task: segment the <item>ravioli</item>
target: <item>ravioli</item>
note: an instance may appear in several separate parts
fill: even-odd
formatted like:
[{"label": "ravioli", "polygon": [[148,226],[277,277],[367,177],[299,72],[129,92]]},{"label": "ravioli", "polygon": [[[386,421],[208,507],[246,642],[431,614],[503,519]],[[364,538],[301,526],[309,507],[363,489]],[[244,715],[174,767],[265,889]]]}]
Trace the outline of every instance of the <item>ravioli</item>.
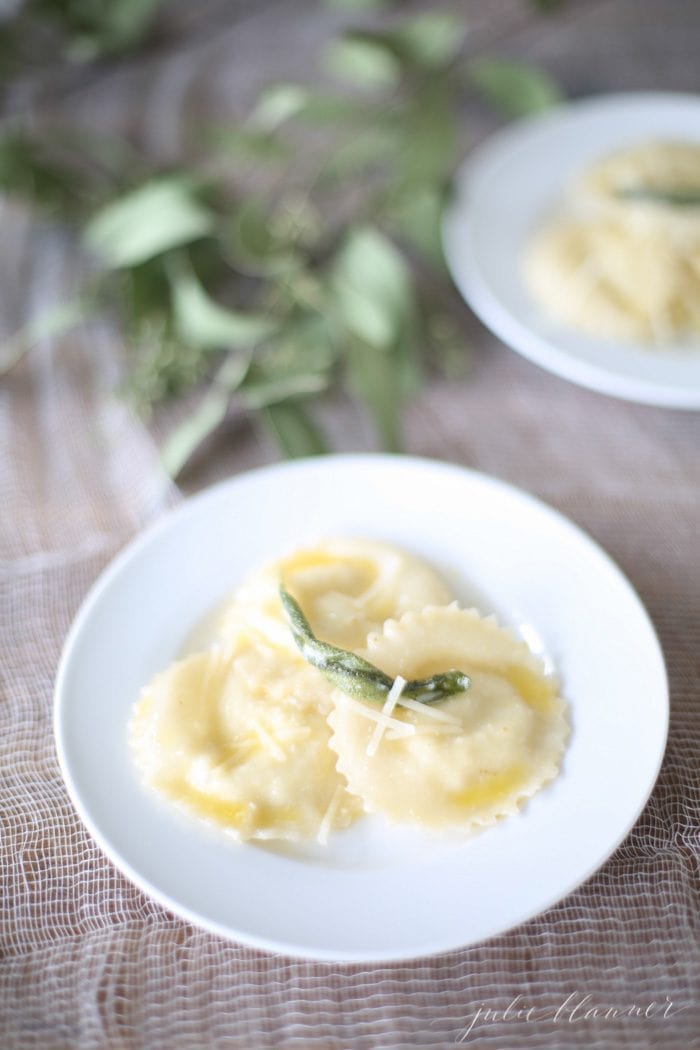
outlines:
[{"label": "ravioli", "polygon": [[329,744],[338,755],[338,769],[346,778],[350,789],[362,798],[366,811],[381,813],[394,822],[411,822],[432,827],[485,825],[517,811],[521,803],[557,774],[567,735],[564,704],[558,696],[555,682],[544,674],[541,662],[511,633],[499,627],[493,618],[483,618],[474,610],[463,610],[454,605],[405,614],[400,620],[386,622],[382,631],[371,635],[362,655],[391,676],[418,678],[456,667],[467,672],[472,682],[468,690],[432,707],[402,709],[400,697],[377,743],[376,712],[363,711],[363,705],[336,690],[329,722],[334,732]]},{"label": "ravioli", "polygon": [[312,548],[304,549],[270,563],[254,572],[240,587],[222,621],[220,636],[224,643],[230,634],[235,635],[241,624],[255,627],[265,636],[284,646],[295,648],[279,600],[278,589],[282,580],[302,606],[314,632],[321,640],[346,649],[363,647],[370,632],[379,628],[388,618],[401,616],[404,612],[451,601],[452,596],[446,584],[437,573],[422,560],[398,548],[376,541],[352,538],[328,539]]},{"label": "ravioli", "polygon": [[325,715],[331,691],[319,673],[287,652],[240,632],[225,651],[217,647],[174,663],[143,691],[130,723],[130,742],[135,764],[144,782],[161,795],[192,814],[217,825],[241,839],[306,839],[326,835],[329,829],[347,826],[362,809],[358,801],[349,795],[328,743],[330,732]]},{"label": "ravioli", "polygon": [[588,196],[600,204],[607,204],[619,209],[620,205],[619,193],[634,187],[641,187],[661,191],[677,189],[688,191],[700,191],[700,144],[686,141],[669,140],[643,142],[613,152],[592,165],[582,173],[576,181],[575,191],[583,196]]},{"label": "ravioli", "polygon": [[[244,581],[218,625],[214,644],[174,663],[142,690],[129,723],[129,741],[136,770],[145,784],[174,805],[242,840],[326,840],[332,830],[346,828],[366,812],[383,813],[390,821],[467,829],[515,812],[521,803],[557,774],[567,734],[564,705],[536,656],[492,618],[452,605],[449,588],[434,570],[413,555],[379,542],[353,538],[331,540],[269,563]],[[280,600],[280,583],[294,595],[313,635],[322,643],[360,655],[393,680],[384,704],[346,695],[336,689],[320,670],[307,661],[297,648]],[[400,697],[406,680],[426,678],[456,669],[470,677],[469,689],[431,705]],[[367,666],[350,663],[354,674],[367,673]]]},{"label": "ravioli", "polygon": [[523,276],[533,296],[551,317],[602,338],[624,341],[651,342],[659,347],[700,331],[700,144],[673,142],[647,142],[612,154],[591,166],[575,180],[560,211],[533,233],[523,257]]}]

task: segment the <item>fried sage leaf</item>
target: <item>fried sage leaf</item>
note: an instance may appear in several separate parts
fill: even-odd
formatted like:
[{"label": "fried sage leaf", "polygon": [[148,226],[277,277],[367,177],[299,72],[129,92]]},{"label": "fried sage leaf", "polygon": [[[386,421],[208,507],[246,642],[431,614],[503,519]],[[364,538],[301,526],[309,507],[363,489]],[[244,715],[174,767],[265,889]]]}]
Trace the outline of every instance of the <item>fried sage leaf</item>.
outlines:
[{"label": "fried sage leaf", "polygon": [[[305,660],[321,671],[335,685],[345,693],[355,698],[383,703],[391,690],[394,680],[362,657],[324,642],[315,637],[305,616],[296,600],[280,584],[279,593],[283,608],[288,618],[295,642]],[[457,669],[427,677],[408,681],[402,691],[402,697],[422,703],[436,703],[468,689],[471,683],[467,675]]]},{"label": "fried sage leaf", "polygon": [[632,186],[618,190],[617,195],[622,201],[658,204],[676,207],[695,207],[700,206],[700,190],[696,188],[688,188],[668,189],[640,186]]}]

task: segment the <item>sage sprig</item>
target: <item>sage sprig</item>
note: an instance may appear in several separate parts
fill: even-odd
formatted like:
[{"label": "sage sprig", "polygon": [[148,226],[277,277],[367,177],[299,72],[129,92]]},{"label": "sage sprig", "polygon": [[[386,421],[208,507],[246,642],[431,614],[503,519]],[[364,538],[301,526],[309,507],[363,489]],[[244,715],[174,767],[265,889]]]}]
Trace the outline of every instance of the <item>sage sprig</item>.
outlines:
[{"label": "sage sprig", "polygon": [[668,189],[639,186],[631,186],[617,191],[617,197],[623,201],[658,204],[674,207],[700,207],[700,188],[688,188]]},{"label": "sage sprig", "polygon": [[[368,661],[356,654],[322,641],[316,638],[299,604],[281,584],[279,592],[282,605],[288,619],[294,640],[305,660],[320,671],[343,692],[358,699],[384,703],[395,681]],[[426,704],[436,703],[467,690],[471,684],[469,677],[463,672],[455,669],[425,678],[408,681],[401,692],[402,697]]]},{"label": "sage sprig", "polygon": [[[287,457],[324,453],[329,444],[316,416],[316,401],[333,391],[349,395],[366,413],[383,449],[401,451],[404,409],[419,392],[430,367],[452,375],[463,375],[468,354],[441,252],[441,218],[454,170],[467,145],[463,96],[476,93],[507,115],[538,111],[562,97],[549,76],[522,63],[467,54],[467,20],[450,3],[423,13],[407,12],[397,0],[327,0],[351,13],[314,58],[325,75],[315,85],[284,82],[266,84],[243,121],[220,128],[189,129],[187,154],[165,171],[122,142],[51,121],[14,122],[0,133],[0,190],[28,198],[53,220],[73,222],[92,261],[89,293],[79,300],[120,319],[128,360],[122,392],[144,415],[161,402],[193,393],[191,413],[167,437],[162,456],[174,477],[234,408],[258,419]],[[74,58],[95,60],[134,47],[167,19],[164,0],[111,0],[110,4],[29,0],[0,29],[0,55],[43,18]],[[31,323],[0,349],[0,370],[17,364],[41,320]]]}]

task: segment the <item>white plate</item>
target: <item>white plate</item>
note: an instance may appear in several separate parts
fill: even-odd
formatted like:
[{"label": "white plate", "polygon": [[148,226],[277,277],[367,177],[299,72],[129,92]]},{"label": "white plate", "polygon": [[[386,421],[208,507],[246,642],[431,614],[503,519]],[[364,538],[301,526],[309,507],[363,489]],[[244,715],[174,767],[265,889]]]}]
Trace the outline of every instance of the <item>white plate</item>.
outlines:
[{"label": "white plate", "polygon": [[603,97],[562,106],[542,116],[521,121],[495,135],[470,155],[456,179],[455,198],[444,219],[443,238],[447,261],[456,284],[477,315],[506,344],[545,369],[581,385],[629,400],[684,409],[700,409],[700,344],[659,351],[648,347],[606,342],[564,327],[544,315],[523,284],[520,262],[525,243],[538,224],[556,207],[572,177],[595,160],[619,148],[655,138],[700,141],[700,97],[668,94],[628,94]]},{"label": "white plate", "polygon": [[[394,960],[443,951],[493,936],[545,909],[580,884],[603,863],[635,822],[655,781],[665,745],[668,709],[664,662],[654,630],[634,591],[612,562],[585,534],[553,510],[507,484],[455,466],[405,457],[357,455],[310,459],[247,473],[191,499],[129,545],[99,579],[80,610],[66,643],[56,685],[55,730],[61,767],[76,809],[101,848],[130,879],[172,911],[214,932],[265,949],[325,960]],[[462,600],[494,612],[548,658],[561,677],[573,728],[561,775],[529,802],[522,813],[470,838],[430,835],[365,818],[349,831],[335,834],[327,845],[287,851],[240,844],[181,815],[141,788],[131,769],[126,742],[126,720],[142,685],[175,657],[191,629],[257,564],[322,536],[336,534],[375,537],[408,547],[443,571]]]}]

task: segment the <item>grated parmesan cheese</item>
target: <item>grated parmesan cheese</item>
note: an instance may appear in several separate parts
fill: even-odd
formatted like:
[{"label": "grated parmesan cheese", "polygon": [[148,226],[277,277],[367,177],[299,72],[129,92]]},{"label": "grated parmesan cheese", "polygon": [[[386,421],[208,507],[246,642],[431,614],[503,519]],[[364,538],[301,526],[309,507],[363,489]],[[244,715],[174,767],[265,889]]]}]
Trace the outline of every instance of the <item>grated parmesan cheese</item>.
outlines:
[{"label": "grated parmesan cheese", "polygon": [[385,716],[382,712],[372,709],[369,704],[358,701],[348,695],[338,691],[335,695],[337,706],[345,706],[371,721],[376,722],[386,722],[387,728],[391,727],[394,731],[403,736],[411,736],[415,734],[416,728],[414,724],[405,722]]},{"label": "grated parmesan cheese", "polygon": [[317,835],[317,841],[322,845],[326,845],[345,790],[343,786],[339,785],[336,789],[321,821]]},{"label": "grated parmesan cheese", "polygon": [[382,708],[381,715],[385,718],[378,722],[368,744],[366,751],[367,756],[371,757],[375,755],[384,733],[388,727],[389,722],[392,721],[391,716],[398,701],[407,683],[405,679],[398,674],[393,683],[386,700]]},{"label": "grated parmesan cheese", "polygon": [[287,757],[284,751],[274,738],[258,719],[253,720],[253,728],[261,744],[272,756],[277,762],[285,762]]},{"label": "grated parmesan cheese", "polygon": [[406,708],[444,723],[462,728],[462,723],[457,719],[444,712],[429,705],[407,698],[399,697],[397,701],[398,706]]}]

